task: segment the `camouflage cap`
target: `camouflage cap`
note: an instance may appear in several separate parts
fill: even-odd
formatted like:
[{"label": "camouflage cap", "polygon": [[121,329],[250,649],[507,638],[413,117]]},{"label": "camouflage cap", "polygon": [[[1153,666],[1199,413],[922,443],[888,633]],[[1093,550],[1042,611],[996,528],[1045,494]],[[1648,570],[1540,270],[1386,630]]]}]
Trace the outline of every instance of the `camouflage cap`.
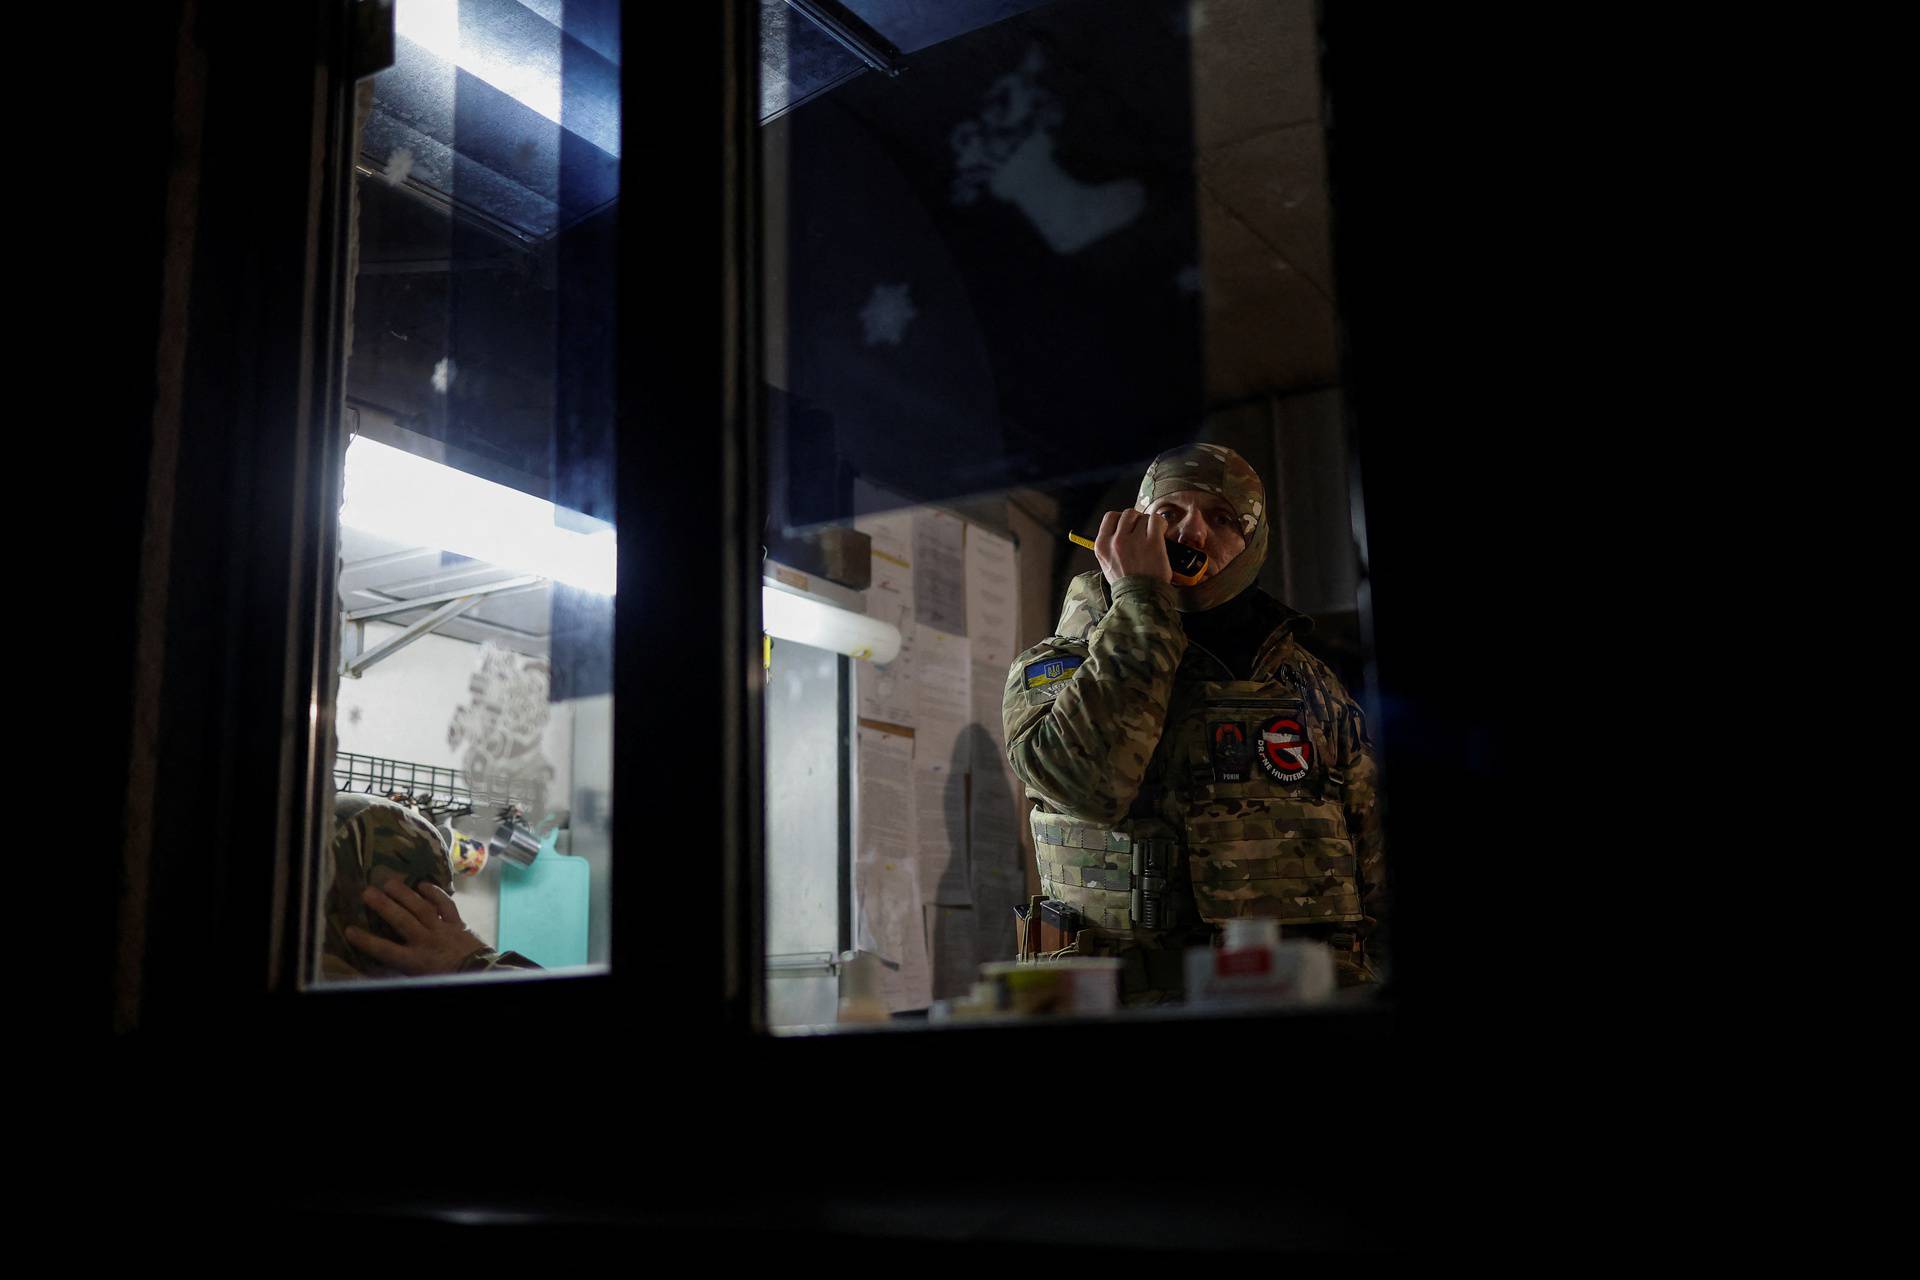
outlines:
[{"label": "camouflage cap", "polygon": [[419,813],[393,801],[356,793],[339,793],[335,799],[335,820],[330,855],[324,862],[322,902],[324,932],[322,970],[329,977],[382,974],[384,968],[346,942],[345,929],[351,925],[396,943],[403,941],[391,927],[368,908],[362,898],[363,889],[396,880],[412,888],[424,880],[451,894],[452,874],[447,851],[433,825]]},{"label": "camouflage cap", "polygon": [[1197,612],[1216,607],[1233,599],[1253,583],[1263,565],[1268,543],[1266,497],[1261,478],[1248,462],[1232,449],[1217,444],[1196,443],[1163,452],[1150,463],[1139,487],[1135,508],[1145,513],[1157,500],[1182,491],[1200,491],[1224,498],[1238,519],[1247,547],[1224,569],[1209,576],[1193,587],[1175,587],[1179,610]]}]

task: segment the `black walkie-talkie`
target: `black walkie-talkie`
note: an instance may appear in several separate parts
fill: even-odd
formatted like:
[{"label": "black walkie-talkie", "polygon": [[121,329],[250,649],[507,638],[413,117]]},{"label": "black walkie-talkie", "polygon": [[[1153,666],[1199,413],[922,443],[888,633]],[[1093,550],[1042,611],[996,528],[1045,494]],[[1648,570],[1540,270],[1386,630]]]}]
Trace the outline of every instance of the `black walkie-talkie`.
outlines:
[{"label": "black walkie-talkie", "polygon": [[[1173,584],[1185,587],[1197,584],[1205,574],[1209,561],[1205,553],[1168,538],[1166,543]],[[1067,536],[1073,543],[1091,550],[1096,550],[1094,542],[1076,533],[1069,532]]]}]

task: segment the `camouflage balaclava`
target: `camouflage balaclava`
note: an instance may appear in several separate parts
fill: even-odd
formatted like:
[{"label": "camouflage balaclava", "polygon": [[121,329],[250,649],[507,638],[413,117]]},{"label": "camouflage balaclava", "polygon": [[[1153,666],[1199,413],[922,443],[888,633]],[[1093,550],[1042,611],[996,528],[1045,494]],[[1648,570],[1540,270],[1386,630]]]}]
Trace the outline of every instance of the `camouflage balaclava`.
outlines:
[{"label": "camouflage balaclava", "polygon": [[322,902],[324,915],[323,976],[332,977],[381,974],[384,966],[349,945],[344,932],[349,924],[396,943],[403,941],[393,928],[367,906],[361,896],[368,884],[383,884],[394,878],[413,888],[424,880],[451,894],[452,876],[448,853],[433,825],[418,812],[392,801],[358,793],[339,793],[335,799],[335,822],[330,854],[324,865]]},{"label": "camouflage balaclava", "polygon": [[1198,490],[1224,498],[1239,520],[1246,548],[1223,569],[1210,574],[1193,587],[1175,587],[1178,609],[1183,612],[1199,612],[1218,607],[1235,598],[1254,582],[1263,564],[1268,544],[1265,489],[1257,472],[1235,451],[1217,444],[1191,444],[1167,451],[1152,460],[1141,482],[1134,508],[1144,513],[1159,499],[1184,490]]}]

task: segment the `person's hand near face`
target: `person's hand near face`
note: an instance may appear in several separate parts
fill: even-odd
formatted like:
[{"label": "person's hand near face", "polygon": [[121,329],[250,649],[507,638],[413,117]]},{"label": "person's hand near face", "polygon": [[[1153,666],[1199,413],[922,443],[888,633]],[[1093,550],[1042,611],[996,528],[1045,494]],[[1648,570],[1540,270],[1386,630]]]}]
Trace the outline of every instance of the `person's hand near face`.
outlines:
[{"label": "person's hand near face", "polygon": [[1144,576],[1170,584],[1172,575],[1165,544],[1168,535],[1165,522],[1135,510],[1107,512],[1103,517],[1095,542],[1095,555],[1109,585],[1126,576]]},{"label": "person's hand near face", "polygon": [[458,971],[463,961],[487,947],[484,942],[466,928],[451,897],[436,886],[422,881],[417,891],[407,886],[399,875],[393,875],[376,885],[369,885],[361,894],[366,904],[398,933],[403,942],[395,943],[354,926],[345,928],[346,939],[353,947],[391,969],[407,975],[445,974]]},{"label": "person's hand near face", "polygon": [[1106,513],[1095,541],[1095,555],[1109,584],[1129,575],[1146,576],[1162,582],[1173,581],[1164,543],[1170,538],[1209,557],[1205,576],[1215,575],[1246,549],[1246,542],[1238,516],[1224,498],[1201,490],[1183,490],[1157,498],[1147,514],[1134,510]]}]

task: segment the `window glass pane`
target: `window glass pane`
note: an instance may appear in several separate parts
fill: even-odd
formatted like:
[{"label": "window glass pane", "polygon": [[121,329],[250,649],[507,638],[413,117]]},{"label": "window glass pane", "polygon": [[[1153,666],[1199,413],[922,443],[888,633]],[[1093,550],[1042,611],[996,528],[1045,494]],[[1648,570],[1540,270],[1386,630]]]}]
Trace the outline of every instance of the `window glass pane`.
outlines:
[{"label": "window glass pane", "polygon": [[[1012,1016],[1044,1008],[1197,1009],[1235,1002],[1374,999],[1389,962],[1380,829],[1342,381],[1315,8],[1308,0],[955,0],[938,6],[848,1],[762,5],[760,97],[767,271],[766,752],[769,1020],[777,1028],[865,1018]],[[1104,522],[1145,531],[1102,559],[1068,539],[1099,535]],[[1206,554],[1192,577],[1177,580],[1166,539]]]},{"label": "window glass pane", "polygon": [[395,64],[362,84],[357,116],[355,236],[338,589],[341,635],[337,693],[334,839],[319,857],[314,972],[323,980],[604,966],[609,953],[612,595],[614,590],[612,260],[619,149],[619,6],[609,0],[398,0]]}]

